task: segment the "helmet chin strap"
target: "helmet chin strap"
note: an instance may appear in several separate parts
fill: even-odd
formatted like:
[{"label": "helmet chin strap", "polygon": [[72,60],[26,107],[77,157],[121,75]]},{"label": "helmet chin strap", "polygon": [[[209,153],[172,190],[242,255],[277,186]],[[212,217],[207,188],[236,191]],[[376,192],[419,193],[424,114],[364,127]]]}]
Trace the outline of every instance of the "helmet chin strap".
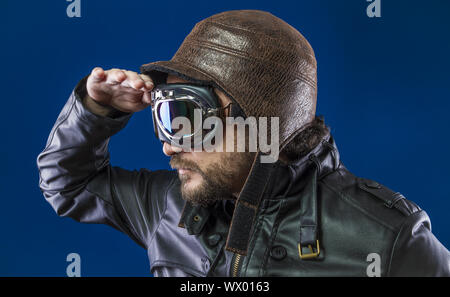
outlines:
[{"label": "helmet chin strap", "polygon": [[266,187],[273,172],[277,164],[275,163],[261,163],[260,158],[262,153],[258,152],[255,157],[252,167],[242,190],[235,203],[235,206],[226,243],[226,249],[235,253],[242,255],[246,255],[248,250],[248,246],[253,228],[256,221],[256,218],[260,203],[266,193]]}]

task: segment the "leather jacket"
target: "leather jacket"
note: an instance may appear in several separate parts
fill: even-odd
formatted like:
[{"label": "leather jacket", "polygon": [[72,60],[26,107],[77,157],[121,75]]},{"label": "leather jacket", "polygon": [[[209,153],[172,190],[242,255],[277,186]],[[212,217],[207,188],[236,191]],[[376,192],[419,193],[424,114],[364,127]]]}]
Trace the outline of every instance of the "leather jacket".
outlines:
[{"label": "leather jacket", "polygon": [[114,118],[97,116],[86,109],[80,99],[79,84],[64,107],[52,129],[45,148],[37,160],[40,173],[40,187],[45,197],[59,216],[70,217],[80,222],[107,224],[125,233],[141,246],[147,249],[152,273],[156,276],[367,276],[377,263],[380,276],[450,276],[450,257],[448,251],[431,232],[430,220],[425,212],[412,202],[374,181],[354,176],[342,165],[334,139],[330,134],[306,156],[294,164],[287,165],[280,162],[273,164],[273,171],[267,183],[251,233],[247,254],[243,256],[224,249],[234,206],[232,201],[219,202],[208,208],[191,206],[181,198],[177,172],[164,170],[152,171],[145,170],[131,171],[111,166],[109,162],[108,139],[124,127],[131,115],[124,115]]}]

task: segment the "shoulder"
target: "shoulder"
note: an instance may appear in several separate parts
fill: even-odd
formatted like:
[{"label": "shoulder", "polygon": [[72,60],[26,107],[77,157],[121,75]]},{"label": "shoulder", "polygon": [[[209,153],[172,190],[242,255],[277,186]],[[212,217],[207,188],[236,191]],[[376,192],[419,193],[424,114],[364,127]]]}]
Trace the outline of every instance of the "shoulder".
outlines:
[{"label": "shoulder", "polygon": [[400,230],[401,226],[406,222],[407,218],[422,211],[420,207],[415,203],[407,199],[399,192],[395,191],[380,183],[371,179],[356,176],[350,172],[342,165],[337,170],[321,179],[319,182],[325,190],[325,192],[347,204],[351,205],[355,211],[362,212],[375,221],[388,227],[394,231]]}]

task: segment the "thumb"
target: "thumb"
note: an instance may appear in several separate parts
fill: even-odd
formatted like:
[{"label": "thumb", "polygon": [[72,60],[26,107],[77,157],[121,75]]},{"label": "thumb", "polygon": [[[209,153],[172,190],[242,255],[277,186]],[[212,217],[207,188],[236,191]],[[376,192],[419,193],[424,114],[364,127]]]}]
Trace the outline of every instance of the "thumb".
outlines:
[{"label": "thumb", "polygon": [[93,82],[99,82],[103,81],[106,77],[105,71],[100,67],[95,67],[92,71],[90,76],[91,76]]}]

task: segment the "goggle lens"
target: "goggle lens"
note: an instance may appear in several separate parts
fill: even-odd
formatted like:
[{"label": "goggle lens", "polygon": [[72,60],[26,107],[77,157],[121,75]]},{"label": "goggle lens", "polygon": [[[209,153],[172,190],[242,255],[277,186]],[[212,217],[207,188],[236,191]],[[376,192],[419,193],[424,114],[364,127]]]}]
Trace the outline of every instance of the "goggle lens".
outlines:
[{"label": "goggle lens", "polygon": [[180,131],[183,127],[176,128],[172,127],[172,121],[177,117],[185,117],[190,121],[191,125],[191,130],[190,134],[186,134],[182,136],[188,136],[194,133],[194,110],[200,108],[192,102],[189,101],[173,100],[171,101],[167,101],[161,102],[158,106],[156,111],[158,115],[161,124],[164,128],[169,134],[173,135]]}]

